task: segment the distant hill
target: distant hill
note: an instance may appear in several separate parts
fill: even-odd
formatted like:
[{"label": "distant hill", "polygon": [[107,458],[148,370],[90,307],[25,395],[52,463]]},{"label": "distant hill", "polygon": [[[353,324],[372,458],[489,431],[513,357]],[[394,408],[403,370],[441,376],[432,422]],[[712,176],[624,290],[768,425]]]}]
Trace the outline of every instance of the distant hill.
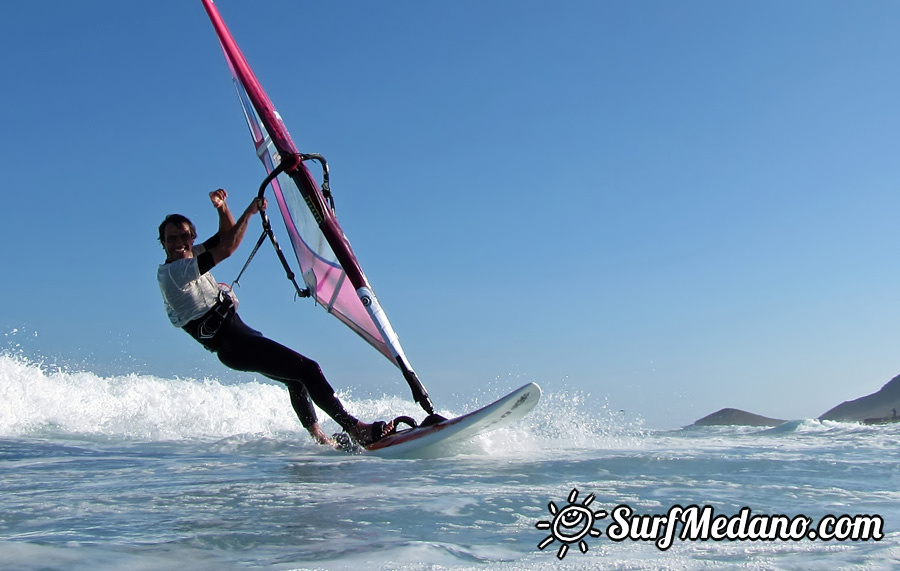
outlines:
[{"label": "distant hill", "polygon": [[693,425],[698,426],[739,425],[748,426],[776,426],[786,422],[783,420],[770,418],[733,408],[725,408],[698,420]]},{"label": "distant hill", "polygon": [[900,374],[886,384],[878,392],[850,401],[846,401],[828,411],[818,418],[821,420],[872,422],[888,422],[894,420],[900,410]]},{"label": "distant hill", "polygon": [[[900,374],[886,384],[878,391],[869,395],[841,403],[820,416],[818,420],[827,420],[876,424],[900,422]],[[693,426],[739,425],[750,426],[776,426],[786,421],[761,416],[738,409],[730,408],[724,408],[696,421]]]}]

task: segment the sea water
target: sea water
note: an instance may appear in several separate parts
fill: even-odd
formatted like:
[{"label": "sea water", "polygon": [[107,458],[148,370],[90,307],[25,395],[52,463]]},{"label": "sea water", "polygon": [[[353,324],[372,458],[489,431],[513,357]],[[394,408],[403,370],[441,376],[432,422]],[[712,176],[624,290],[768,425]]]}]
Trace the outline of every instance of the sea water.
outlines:
[{"label": "sea water", "polygon": [[[873,426],[803,420],[773,428],[717,427],[651,430],[579,392],[546,390],[538,407],[523,422],[478,439],[442,458],[390,460],[335,452],[313,444],[292,413],[284,387],[266,382],[223,383],[215,379],[164,379],[134,374],[112,377],[48,367],[18,356],[0,355],[0,570],[217,570],[240,569],[434,570],[645,569],[888,569],[900,567],[900,425]],[[344,394],[354,413],[366,419],[419,412],[402,398],[359,398]],[[666,533],[660,517],[677,518],[677,508],[709,511],[706,537],[683,537],[675,525],[670,544],[658,540]],[[766,536],[761,525],[778,515],[795,523],[810,522],[802,537]],[[509,386],[439,412],[457,415],[517,387]],[[825,520],[842,538],[812,540],[806,532]],[[849,538],[858,516],[867,516],[867,538]],[[713,518],[722,521],[721,535],[709,536]]]}]

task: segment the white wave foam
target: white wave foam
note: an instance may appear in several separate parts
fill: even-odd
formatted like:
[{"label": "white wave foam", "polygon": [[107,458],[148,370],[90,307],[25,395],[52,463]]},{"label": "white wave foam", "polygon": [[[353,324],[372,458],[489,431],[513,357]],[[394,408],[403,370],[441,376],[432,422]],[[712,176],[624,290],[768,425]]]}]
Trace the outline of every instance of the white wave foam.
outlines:
[{"label": "white wave foam", "polygon": [[280,431],[298,429],[298,423],[290,407],[286,391],[281,387],[255,382],[227,386],[215,380],[167,379],[131,374],[122,376],[102,377],[90,372],[72,372],[61,370],[47,370],[39,364],[20,357],[0,355],[0,435],[8,436],[34,434],[49,430],[77,434],[98,434],[156,440],[166,440],[196,437],[219,438],[242,433],[271,434]]},{"label": "white wave foam", "polygon": [[[242,435],[270,438],[287,433],[292,441],[304,432],[290,405],[288,393],[281,385],[267,381],[227,384],[215,379],[163,378],[134,374],[107,377],[84,371],[70,371],[45,366],[18,355],[0,354],[0,436],[56,434],[89,435],[157,441],[189,439],[226,439]],[[641,436],[640,422],[626,420],[623,415],[604,406],[594,411],[583,393],[546,393],[536,410],[522,422],[481,439],[475,447],[467,447],[469,452],[492,455],[533,451],[537,453],[578,449],[615,448],[633,445]],[[421,419],[423,412],[414,402],[394,396],[358,398],[349,393],[340,395],[349,411],[365,421],[406,415]],[[452,417],[477,407],[470,402],[463,410],[439,409],[439,413]],[[334,422],[320,414],[326,432],[339,430]]]}]

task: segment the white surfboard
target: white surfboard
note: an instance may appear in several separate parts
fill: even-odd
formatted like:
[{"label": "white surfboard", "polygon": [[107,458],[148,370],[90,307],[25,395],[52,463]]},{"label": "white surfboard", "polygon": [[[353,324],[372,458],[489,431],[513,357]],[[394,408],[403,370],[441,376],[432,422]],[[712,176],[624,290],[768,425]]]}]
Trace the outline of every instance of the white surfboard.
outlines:
[{"label": "white surfboard", "polygon": [[464,415],[427,426],[400,430],[366,447],[364,451],[381,457],[418,456],[429,456],[440,455],[439,451],[446,448],[451,444],[456,444],[480,434],[500,428],[522,419],[536,406],[541,394],[541,388],[536,383],[529,383],[485,407]]}]

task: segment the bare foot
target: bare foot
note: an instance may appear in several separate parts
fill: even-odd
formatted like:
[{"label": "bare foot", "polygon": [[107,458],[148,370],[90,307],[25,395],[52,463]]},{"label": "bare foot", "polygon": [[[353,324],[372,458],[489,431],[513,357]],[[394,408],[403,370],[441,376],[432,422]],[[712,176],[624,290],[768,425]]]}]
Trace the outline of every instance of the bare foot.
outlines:
[{"label": "bare foot", "polygon": [[366,446],[393,432],[394,426],[393,421],[373,423],[369,424],[358,421],[353,430],[349,431],[351,437],[362,446]]}]

